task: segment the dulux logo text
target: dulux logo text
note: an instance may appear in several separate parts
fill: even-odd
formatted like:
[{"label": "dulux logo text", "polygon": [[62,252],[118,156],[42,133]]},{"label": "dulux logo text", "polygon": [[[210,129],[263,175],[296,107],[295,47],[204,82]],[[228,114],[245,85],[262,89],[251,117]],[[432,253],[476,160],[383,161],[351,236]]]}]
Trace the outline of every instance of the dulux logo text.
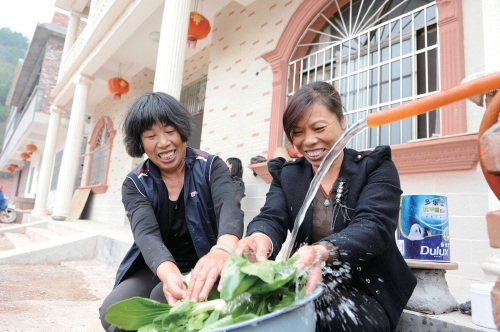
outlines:
[{"label": "dulux logo text", "polygon": [[449,248],[441,248],[437,247],[433,249],[427,246],[421,246],[420,255],[426,255],[441,256],[448,255],[448,252]]}]

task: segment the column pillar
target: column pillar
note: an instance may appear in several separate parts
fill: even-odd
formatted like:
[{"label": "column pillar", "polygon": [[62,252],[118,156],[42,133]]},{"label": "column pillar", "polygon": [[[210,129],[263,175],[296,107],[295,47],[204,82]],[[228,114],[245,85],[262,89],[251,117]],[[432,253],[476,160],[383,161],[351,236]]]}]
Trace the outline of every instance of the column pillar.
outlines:
[{"label": "column pillar", "polygon": [[185,50],[187,43],[187,35],[189,15],[189,1],[165,1],[163,16],[162,20],[154,85],[153,91],[168,93],[179,100],[180,97],[183,73]]},{"label": "column pillar", "polygon": [[89,20],[90,20],[95,11],[97,5],[99,1],[97,0],[91,0],[89,10],[89,14],[88,16]]},{"label": "column pillar", "polygon": [[61,117],[64,110],[63,108],[56,105],[51,105],[51,113],[48,126],[44,150],[43,152],[41,165],[36,194],[37,192],[34,208],[31,214],[34,215],[46,215],[47,213],[46,208],[48,197],[52,171],[54,162],[55,150]]},{"label": "column pillar", "polygon": [[71,10],[73,11],[70,11],[69,21],[66,33],[64,45],[63,50],[63,54],[62,58],[64,61],[64,59],[76,40],[78,30],[79,22],[80,24],[81,13]]},{"label": "column pillar", "polygon": [[[465,77],[465,65],[464,44],[463,23],[462,0],[437,0],[439,34],[440,72],[440,90],[442,91],[460,84]],[[466,100],[461,100],[441,107],[441,123],[443,136],[467,132]]]},{"label": "column pillar", "polygon": [[52,219],[57,220],[65,220],[69,215],[69,210],[74,188],[74,184],[76,176],[78,162],[82,140],[85,122],[85,115],[89,91],[91,85],[94,79],[84,75],[78,75],[75,81],[76,86],[73,101],[67,136],[61,164],[56,195],[55,207],[52,215]]}]

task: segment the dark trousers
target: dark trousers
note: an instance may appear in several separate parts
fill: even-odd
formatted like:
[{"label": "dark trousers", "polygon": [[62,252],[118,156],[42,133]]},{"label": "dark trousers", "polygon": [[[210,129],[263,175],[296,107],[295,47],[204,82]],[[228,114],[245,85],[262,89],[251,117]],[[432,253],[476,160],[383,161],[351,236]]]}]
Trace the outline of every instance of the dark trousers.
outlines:
[{"label": "dark trousers", "polygon": [[163,290],[163,284],[156,275],[155,276],[148,267],[143,267],[123,281],[107,296],[99,310],[101,323],[105,331],[112,332],[118,332],[125,331],[114,326],[105,321],[105,316],[108,308],[112,305],[120,301],[128,299],[137,296],[148,298],[164,303],[167,303]]},{"label": "dark trousers", "polygon": [[376,299],[348,285],[338,285],[332,290],[325,287],[325,291],[316,301],[316,310],[317,318],[316,331],[320,332],[333,331],[366,332],[390,332],[390,322],[383,308]]}]

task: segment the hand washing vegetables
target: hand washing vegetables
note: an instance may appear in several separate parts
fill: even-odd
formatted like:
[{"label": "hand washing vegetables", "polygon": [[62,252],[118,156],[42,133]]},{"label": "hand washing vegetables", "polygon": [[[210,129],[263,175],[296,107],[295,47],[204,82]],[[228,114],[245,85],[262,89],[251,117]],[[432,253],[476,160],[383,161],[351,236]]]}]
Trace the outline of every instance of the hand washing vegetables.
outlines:
[{"label": "hand washing vegetables", "polygon": [[294,302],[305,297],[305,290],[306,276],[299,268],[292,266],[297,256],[283,262],[270,261],[251,263],[245,258],[232,254],[221,274],[223,285],[220,294],[213,290],[210,295],[209,300],[196,303],[189,300],[180,300],[173,306],[141,297],[134,297],[117,303],[109,307],[105,318],[109,323],[126,330],[136,330],[143,332],[208,331],[242,322],[289,306]]}]

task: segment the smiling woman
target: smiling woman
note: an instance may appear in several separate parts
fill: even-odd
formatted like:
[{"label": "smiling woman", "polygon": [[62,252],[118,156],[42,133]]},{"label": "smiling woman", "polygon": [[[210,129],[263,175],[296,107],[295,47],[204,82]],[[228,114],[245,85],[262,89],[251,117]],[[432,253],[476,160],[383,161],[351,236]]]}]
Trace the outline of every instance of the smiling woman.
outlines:
[{"label": "smiling woman", "polygon": [[[122,199],[134,237],[134,243],[119,267],[116,278],[115,287],[105,300],[100,310],[101,321],[104,328],[109,331],[110,325],[104,318],[109,307],[115,303],[136,296],[149,298],[172,305],[181,299],[187,298],[196,301],[206,299],[222,269],[243,233],[243,217],[238,196],[225,162],[216,156],[188,147],[187,143],[193,130],[193,120],[191,115],[181,103],[170,95],[159,92],[150,92],[137,98],[125,115],[123,129],[125,148],[131,157],[140,157],[145,153],[148,158],[126,176],[122,188]],[[184,275],[192,271],[189,288],[184,287]]]},{"label": "smiling woman", "polygon": [[[416,280],[397,248],[395,238],[401,192],[398,173],[391,159],[391,149],[387,146],[380,146],[371,151],[360,152],[345,148],[326,173],[298,231],[293,250],[299,256],[295,264],[309,273],[306,289],[310,294],[321,281],[324,286],[324,294],[316,301],[317,331],[393,331],[406,304],[416,284]],[[331,84],[317,81],[301,87],[290,99],[283,116],[283,126],[288,139],[294,144],[303,157],[287,162],[281,157],[268,162],[269,171],[273,178],[264,206],[259,214],[248,225],[247,236],[239,242],[236,253],[240,255],[243,251],[254,250],[258,260],[275,259],[287,237],[287,231],[293,231],[294,224],[314,175],[330,150],[340,138],[346,125],[339,94]],[[327,268],[322,271],[322,263]]]}]

